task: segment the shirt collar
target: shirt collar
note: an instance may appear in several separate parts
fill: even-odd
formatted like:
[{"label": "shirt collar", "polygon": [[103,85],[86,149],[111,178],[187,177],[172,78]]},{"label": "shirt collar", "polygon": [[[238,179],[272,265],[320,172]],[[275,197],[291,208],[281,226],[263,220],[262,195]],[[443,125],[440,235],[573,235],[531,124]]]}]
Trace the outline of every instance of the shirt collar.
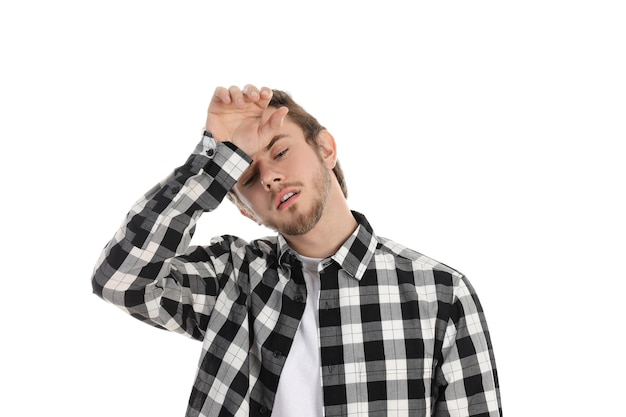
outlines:
[{"label": "shirt collar", "polygon": [[[358,280],[362,278],[378,244],[378,240],[365,216],[355,211],[351,211],[358,224],[355,230],[334,255],[326,259],[334,261],[349,274]],[[278,234],[278,257],[280,265],[288,264],[292,265],[296,256],[295,252],[288,244],[284,237]],[[329,263],[322,261],[322,265],[326,266]]]}]

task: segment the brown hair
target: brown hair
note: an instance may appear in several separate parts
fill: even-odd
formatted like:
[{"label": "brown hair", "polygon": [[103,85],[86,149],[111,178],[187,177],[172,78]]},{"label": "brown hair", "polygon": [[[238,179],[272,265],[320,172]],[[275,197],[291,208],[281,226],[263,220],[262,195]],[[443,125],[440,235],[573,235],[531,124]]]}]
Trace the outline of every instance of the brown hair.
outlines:
[{"label": "brown hair", "polygon": [[[319,145],[317,141],[319,133],[325,129],[318,121],[301,106],[293,100],[289,94],[280,90],[273,90],[273,96],[268,106],[277,108],[286,106],[289,110],[287,117],[302,129],[306,141],[318,151]],[[333,171],[343,193],[347,199],[348,192],[343,171],[338,160],[337,160]],[[239,199],[236,193],[229,191],[227,195],[230,200],[239,208],[245,207]]]}]

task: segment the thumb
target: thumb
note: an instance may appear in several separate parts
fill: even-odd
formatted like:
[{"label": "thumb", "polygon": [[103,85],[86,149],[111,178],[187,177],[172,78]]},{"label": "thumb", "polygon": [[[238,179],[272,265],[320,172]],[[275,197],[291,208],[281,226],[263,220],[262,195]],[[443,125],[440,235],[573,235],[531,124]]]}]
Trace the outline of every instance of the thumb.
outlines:
[{"label": "thumb", "polygon": [[270,116],[266,123],[269,128],[273,130],[280,128],[283,124],[285,118],[289,110],[287,107],[280,107],[273,112]]}]

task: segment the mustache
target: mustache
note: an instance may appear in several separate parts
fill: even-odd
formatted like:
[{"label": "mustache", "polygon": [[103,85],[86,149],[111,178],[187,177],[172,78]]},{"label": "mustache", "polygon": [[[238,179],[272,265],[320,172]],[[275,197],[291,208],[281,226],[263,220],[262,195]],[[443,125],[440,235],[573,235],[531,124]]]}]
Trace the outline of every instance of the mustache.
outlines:
[{"label": "mustache", "polygon": [[273,200],[279,193],[288,188],[292,188],[301,187],[303,186],[303,183],[299,182],[291,182],[293,183],[288,183],[280,184],[276,189],[272,191],[271,196]]}]

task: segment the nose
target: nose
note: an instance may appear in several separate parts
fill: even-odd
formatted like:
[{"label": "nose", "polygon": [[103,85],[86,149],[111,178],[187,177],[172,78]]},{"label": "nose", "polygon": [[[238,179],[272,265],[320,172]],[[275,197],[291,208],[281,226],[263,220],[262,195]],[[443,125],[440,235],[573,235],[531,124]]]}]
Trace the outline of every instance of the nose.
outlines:
[{"label": "nose", "polygon": [[266,165],[260,168],[260,173],[261,183],[264,189],[268,191],[272,191],[272,187],[278,186],[284,179],[283,175],[277,170],[273,167],[268,164],[264,164]]}]

